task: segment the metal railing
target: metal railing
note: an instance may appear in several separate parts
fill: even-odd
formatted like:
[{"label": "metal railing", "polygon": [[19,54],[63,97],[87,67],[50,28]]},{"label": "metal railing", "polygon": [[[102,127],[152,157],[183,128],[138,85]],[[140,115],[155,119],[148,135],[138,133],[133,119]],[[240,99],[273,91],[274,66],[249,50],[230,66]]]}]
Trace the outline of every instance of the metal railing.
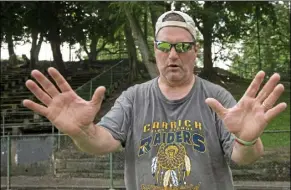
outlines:
[{"label": "metal railing", "polygon": [[[1,177],[6,177],[6,183],[5,187],[9,189],[17,184],[22,184],[18,180],[23,176],[27,176],[27,180],[34,177],[40,180],[47,179],[54,179],[58,178],[58,181],[81,178],[100,180],[100,184],[96,185],[95,189],[102,188],[114,189],[120,187],[120,182],[123,182],[124,176],[124,151],[122,150],[107,155],[101,156],[91,155],[80,151],[75,145],[72,140],[63,134],[43,134],[41,135],[27,135],[23,136],[17,135],[6,135],[1,137]],[[283,151],[283,149],[278,147],[272,151],[266,150],[266,157],[254,165],[238,167],[231,166],[233,173],[235,182],[252,181],[289,181],[291,176],[288,175],[290,164],[290,151]],[[66,185],[78,186],[77,181],[76,184],[68,184]],[[275,133],[276,134],[278,138],[283,134]],[[269,132],[264,135],[269,135]]]},{"label": "metal railing", "polygon": [[[96,169],[96,174],[99,178],[103,178],[110,190],[114,188],[114,168],[117,167],[113,165],[114,161],[112,153],[105,156],[95,156],[84,153],[77,149],[72,140],[68,140],[67,136],[63,134],[53,134],[31,135],[20,136],[18,135],[11,135],[9,134],[1,137],[1,175],[2,177],[6,176],[6,185],[7,189],[11,189],[12,179],[14,177],[24,176],[27,175],[31,177],[50,177],[75,176],[92,177],[88,171],[88,167],[91,171],[90,165],[94,164]],[[82,169],[87,169],[86,171],[79,171],[75,170],[72,164],[78,165],[78,163],[69,163],[73,158],[80,159],[79,165],[84,165],[83,159],[90,163]],[[67,171],[67,173],[62,173],[63,171]],[[104,167],[106,164],[108,168]]]},{"label": "metal railing", "polygon": [[[117,188],[116,180],[123,181],[123,155],[123,151],[109,154],[105,156],[94,156],[82,153],[77,149],[71,139],[66,135],[60,133],[55,134],[54,128],[49,122],[44,124],[52,127],[52,134],[32,135],[19,136],[15,135],[6,134],[4,127],[16,127],[19,125],[5,123],[10,112],[3,112],[2,117],[1,127],[3,127],[4,132],[1,138],[1,152],[2,156],[1,163],[1,176],[6,176],[6,185],[7,189],[11,189],[12,184],[17,182],[12,180],[14,176],[27,175],[28,170],[29,175],[59,177],[66,176],[73,177],[102,178],[107,182],[101,186],[112,189]],[[120,61],[112,66],[83,85],[76,89],[76,93],[86,100],[90,100],[96,88],[101,85],[106,87],[108,94],[112,93],[122,80],[126,79],[129,72],[128,68],[124,61]],[[249,172],[249,176],[240,176],[238,171],[246,171],[246,168],[234,168],[235,179],[241,180],[248,177],[259,180],[265,178],[258,173],[248,168]],[[273,135],[279,140],[283,133],[290,135],[290,130],[266,130],[263,135]],[[76,171],[72,166],[72,162],[78,160],[87,159],[83,171]],[[88,169],[92,170],[92,164],[97,172],[92,174]],[[280,175],[276,176],[281,180],[289,177]],[[31,125],[39,125],[42,123],[34,121]],[[270,169],[275,166],[271,165],[263,169]],[[286,154],[286,166],[290,166],[290,160],[288,164]],[[46,155],[46,157],[39,157],[39,155]],[[33,116],[34,119],[40,119],[36,116]],[[28,114],[25,112],[19,112],[21,114]],[[287,172],[282,169],[281,173]],[[73,172],[81,172],[75,174],[75,177]],[[281,167],[276,165],[277,169]],[[70,173],[61,173],[65,171]],[[279,160],[274,162],[277,164]],[[281,151],[276,154],[281,154]]]},{"label": "metal railing", "polygon": [[78,95],[87,100],[90,100],[96,88],[100,86],[105,86],[107,90],[106,89],[106,93],[111,93],[114,89],[114,87],[118,87],[115,84],[123,80],[128,76],[129,72],[129,67],[128,63],[124,62],[124,60],[122,60],[105,70],[100,74],[93,78],[91,80],[79,87],[75,90]]},{"label": "metal railing", "polygon": [[[16,166],[15,160],[11,154],[11,150],[16,148],[11,148],[11,140],[16,141],[22,138],[45,138],[49,136],[52,137],[52,141],[54,145],[51,158],[48,157],[49,160],[54,160],[54,153],[61,150],[65,147],[67,147],[70,141],[67,135],[61,134],[59,131],[57,135],[54,134],[54,127],[52,127],[52,135],[47,134],[34,136],[28,135],[22,136],[10,135],[11,131],[7,132],[6,133],[5,128],[18,128],[44,125],[51,126],[51,123],[45,121],[45,118],[31,111],[18,111],[15,109],[7,109],[1,113],[1,125],[2,129],[1,144],[1,153],[6,155],[6,162],[7,189],[10,189],[11,185],[11,176],[13,173],[13,169],[11,165]],[[96,88],[101,85],[106,87],[107,91],[106,90],[107,95],[111,94],[118,86],[118,83],[126,80],[129,73],[128,63],[122,60],[105,70],[103,72],[75,90],[78,95],[87,100],[90,100]],[[110,188],[113,189],[113,155],[109,153]],[[14,118],[21,118],[21,122]],[[6,144],[6,151],[4,150],[5,148],[4,144]],[[54,164],[50,164],[50,166],[54,166]],[[13,156],[17,155],[15,152]],[[1,173],[5,172],[1,170]],[[1,161],[1,165],[3,164]]]},{"label": "metal railing", "polygon": [[[106,86],[106,94],[109,95],[117,88],[119,83],[127,79],[129,72],[129,64],[124,60],[122,60],[102,71],[102,73],[93,78],[75,90],[77,94],[86,100],[90,100],[96,88],[100,86]],[[16,108],[1,110],[1,132],[3,136],[8,132],[12,132],[7,130],[9,128],[20,128],[27,127],[44,126],[48,127],[52,124],[45,118],[36,113],[25,108],[21,109],[14,107]]]}]

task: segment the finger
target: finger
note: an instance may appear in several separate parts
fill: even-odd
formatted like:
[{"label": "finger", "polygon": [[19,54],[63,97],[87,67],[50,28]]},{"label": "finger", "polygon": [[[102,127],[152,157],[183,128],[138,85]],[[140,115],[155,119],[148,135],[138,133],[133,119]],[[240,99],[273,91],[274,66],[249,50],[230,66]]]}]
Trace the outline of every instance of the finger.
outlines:
[{"label": "finger", "polygon": [[271,109],[266,112],[265,115],[265,119],[267,123],[268,123],[273,120],[273,119],[287,108],[287,104],[283,102],[284,103],[281,103],[277,105]]},{"label": "finger", "polygon": [[270,108],[274,107],[273,106],[279,98],[284,91],[284,86],[282,84],[278,84],[270,95],[265,99],[263,103],[267,109]]},{"label": "finger", "polygon": [[47,108],[44,106],[36,103],[30,100],[26,99],[24,100],[23,101],[23,105],[28,108],[41,115],[46,117],[47,115]]},{"label": "finger", "polygon": [[207,104],[216,112],[221,119],[223,119],[226,113],[227,113],[227,109],[223,107],[221,103],[219,103],[216,99],[212,98],[208,98],[205,100],[206,104]]},{"label": "finger", "polygon": [[266,74],[262,71],[259,71],[256,75],[255,77],[248,88],[245,93],[245,97],[246,96],[254,98],[256,95],[264,79],[265,75]]},{"label": "finger", "polygon": [[50,67],[49,69],[48,67],[48,72],[50,75],[54,80],[61,91],[64,92],[71,91],[72,89],[71,87],[65,79],[59,72],[59,71],[52,67]]},{"label": "finger", "polygon": [[58,96],[59,92],[53,83],[39,71],[37,70],[33,70],[31,73],[32,77],[34,77],[37,81],[48,94],[52,97]]},{"label": "finger", "polygon": [[48,106],[51,103],[52,99],[49,95],[40,88],[34,81],[30,80],[29,79],[26,83],[26,86],[37,98],[39,100],[44,104]]},{"label": "finger", "polygon": [[265,100],[274,89],[279,81],[280,79],[280,75],[276,73],[274,74],[273,74],[267,82],[259,93],[256,98],[257,101],[261,103]]},{"label": "finger", "polygon": [[105,87],[101,86],[97,88],[94,93],[91,101],[94,105],[101,105],[102,102],[104,98],[104,94],[106,90]]}]

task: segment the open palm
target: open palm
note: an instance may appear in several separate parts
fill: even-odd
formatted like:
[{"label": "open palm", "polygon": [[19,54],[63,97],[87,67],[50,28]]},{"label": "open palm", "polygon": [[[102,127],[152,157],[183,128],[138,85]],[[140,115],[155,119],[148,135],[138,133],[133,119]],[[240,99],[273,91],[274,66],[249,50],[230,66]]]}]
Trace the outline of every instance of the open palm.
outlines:
[{"label": "open palm", "polygon": [[56,87],[53,83],[46,78],[42,73],[37,70],[33,70],[31,74],[41,86],[41,89],[33,80],[28,80],[26,83],[27,88],[45,105],[38,104],[30,100],[24,100],[23,105],[32,110],[48,118],[52,123],[55,126],[61,131],[71,136],[78,135],[82,130],[86,130],[86,126],[87,127],[94,122],[93,121],[100,108],[103,99],[105,88],[101,87],[97,88],[91,100],[92,101],[87,101],[78,96],[59,72],[54,68],[49,68],[48,72],[55,82],[60,91]]},{"label": "open palm", "polygon": [[258,94],[260,86],[264,79],[265,73],[261,71],[256,76],[248,88],[244,95],[234,107],[227,109],[222,106],[218,101],[212,98],[206,99],[206,103],[215,111],[222,120],[229,131],[234,134],[241,139],[248,141],[252,141],[260,136],[263,132],[269,122],[273,119],[280,113],[286,109],[287,105],[286,103],[281,103],[275,106],[274,106],[276,102],[284,91],[284,87],[282,84],[278,84],[280,77],[278,74],[274,74],[264,86]]}]

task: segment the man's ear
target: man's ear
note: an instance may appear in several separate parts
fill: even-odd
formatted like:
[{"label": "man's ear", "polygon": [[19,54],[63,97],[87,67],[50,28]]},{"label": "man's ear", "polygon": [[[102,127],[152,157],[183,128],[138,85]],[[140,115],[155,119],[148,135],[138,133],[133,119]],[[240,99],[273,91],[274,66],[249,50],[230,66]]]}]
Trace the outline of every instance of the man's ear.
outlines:
[{"label": "man's ear", "polygon": [[156,44],[154,40],[153,43],[154,51],[156,48]]},{"label": "man's ear", "polygon": [[194,46],[194,49],[195,53],[198,53],[198,51],[200,47],[200,46],[197,42]]}]

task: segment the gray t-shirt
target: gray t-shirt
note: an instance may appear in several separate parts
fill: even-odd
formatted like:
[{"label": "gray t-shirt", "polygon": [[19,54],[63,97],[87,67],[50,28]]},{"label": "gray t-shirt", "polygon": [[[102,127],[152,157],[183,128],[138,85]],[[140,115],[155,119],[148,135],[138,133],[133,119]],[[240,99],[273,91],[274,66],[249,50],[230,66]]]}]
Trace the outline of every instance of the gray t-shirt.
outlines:
[{"label": "gray t-shirt", "polygon": [[173,189],[226,190],[234,190],[232,176],[228,163],[232,154],[233,142],[233,135],[226,130],[222,122],[217,115],[205,102],[205,98],[212,97],[216,99],[226,107],[231,107],[235,105],[236,101],[230,93],[221,87],[196,76],[196,81],[188,95],[181,99],[172,101],[168,100],[161,92],[158,86],[158,78],[153,79],[145,83],[136,85],[123,92],[117,100],[112,108],[101,120],[98,124],[108,129],[115,139],[120,140],[125,149],[125,185],[128,190],[137,190],[164,189],[164,187],[172,187]]}]

